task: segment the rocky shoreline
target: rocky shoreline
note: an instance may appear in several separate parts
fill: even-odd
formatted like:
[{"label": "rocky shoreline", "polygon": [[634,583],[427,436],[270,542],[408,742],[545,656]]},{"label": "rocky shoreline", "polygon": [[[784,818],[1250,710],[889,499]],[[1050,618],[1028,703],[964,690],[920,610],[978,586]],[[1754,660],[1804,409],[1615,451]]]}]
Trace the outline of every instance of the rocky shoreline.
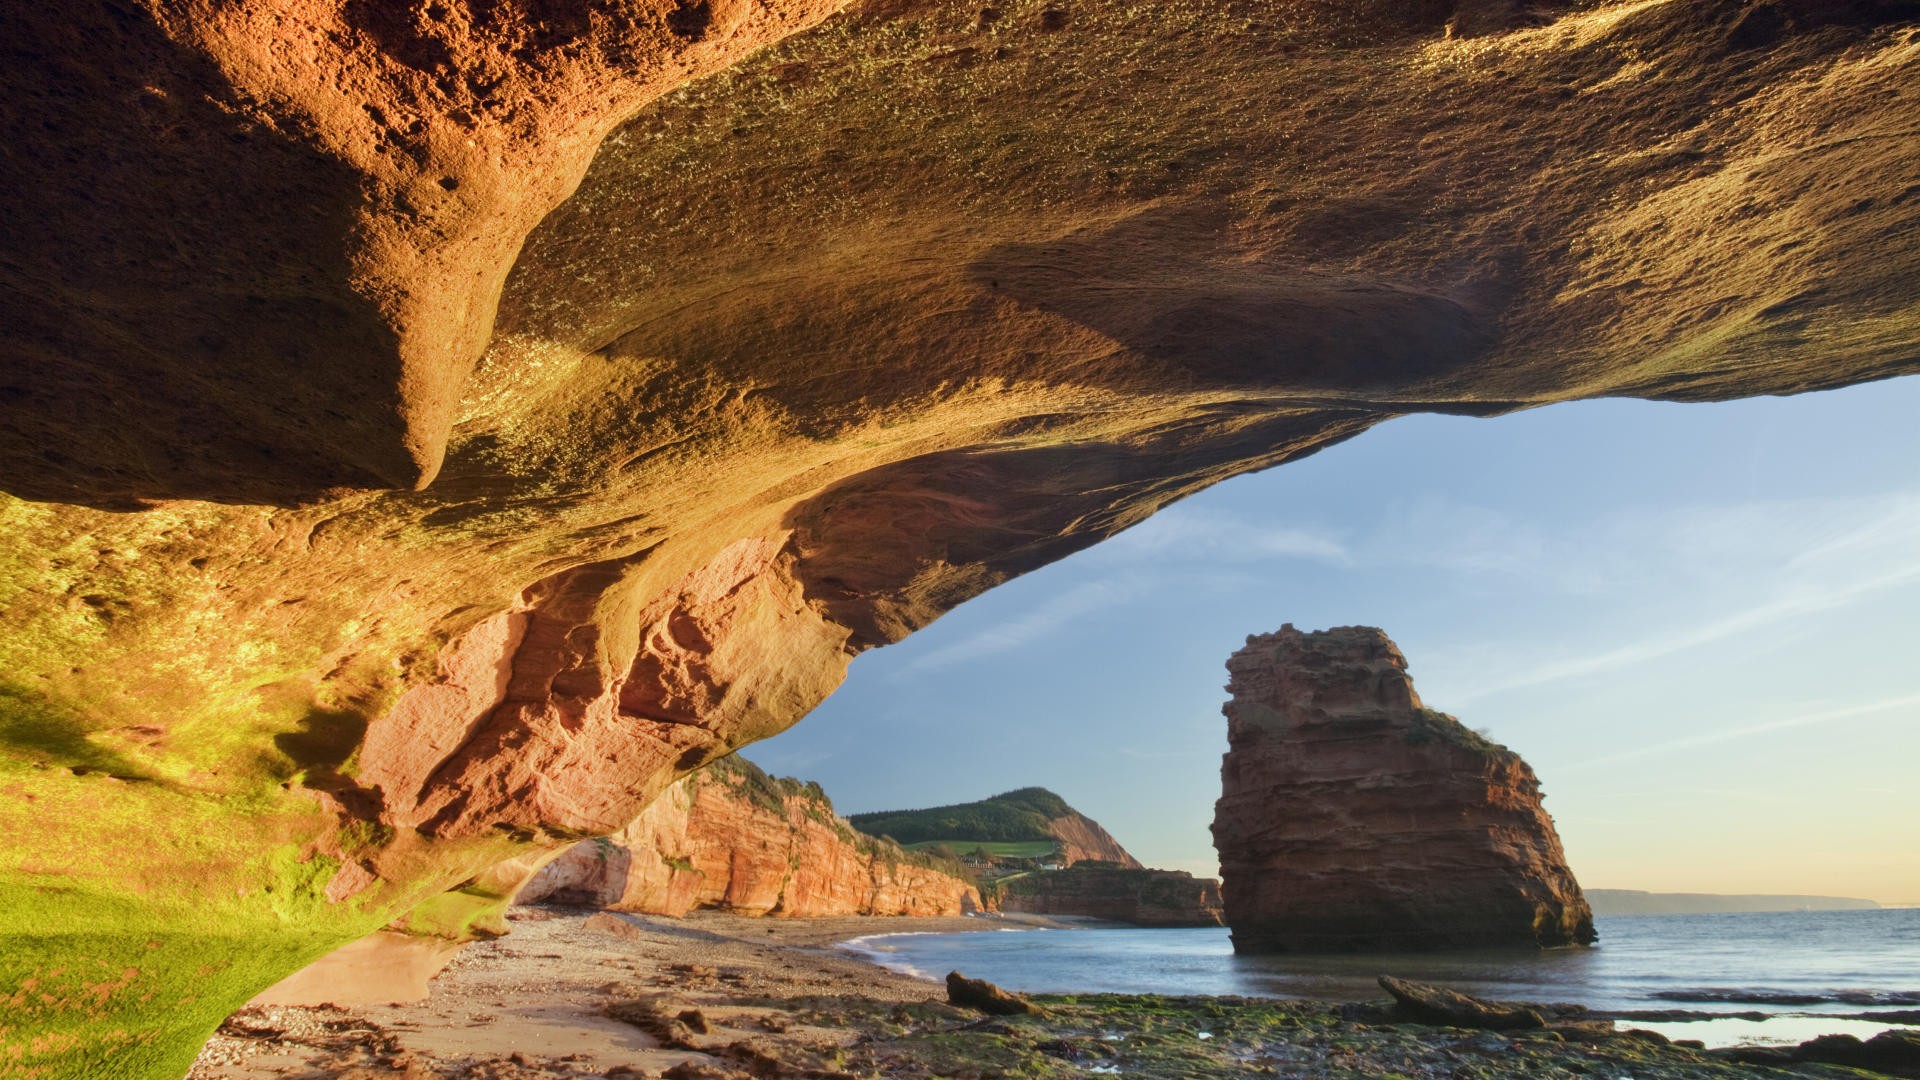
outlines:
[{"label": "rocky shoreline", "polygon": [[1391,1075],[1406,1078],[1634,1077],[1638,1080],[1711,1080],[1760,1077],[1920,1076],[1914,1069],[1882,1073],[1794,1058],[1791,1052],[1707,1051],[1587,1018],[1508,1032],[1412,1022],[1385,1004],[1361,1005],[1265,999],[1104,995],[1036,996],[1034,1014],[990,1017],[947,1004],[945,986],[884,970],[832,945],[854,937],[888,932],[968,930],[1049,923],[1040,919],[911,919],[857,917],[774,921],[704,914],[681,920],[536,909],[520,911],[513,935],[470,947],[435,981],[425,1002],[383,1006],[251,1007],[235,1014],[202,1051],[189,1080],[403,1077],[407,1080],[660,1077],[666,1080],[742,1080],[749,1077],[1056,1078],[1115,1075],[1149,1078]]}]

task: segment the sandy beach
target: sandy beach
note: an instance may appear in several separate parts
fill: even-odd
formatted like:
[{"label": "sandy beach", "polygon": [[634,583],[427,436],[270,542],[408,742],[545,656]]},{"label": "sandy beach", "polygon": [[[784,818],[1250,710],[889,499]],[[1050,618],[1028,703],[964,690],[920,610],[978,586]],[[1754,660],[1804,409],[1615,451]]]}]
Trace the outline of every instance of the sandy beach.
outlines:
[{"label": "sandy beach", "polygon": [[[236,1015],[206,1046],[190,1075],[193,1080],[347,1076],[470,1077],[626,1077],[659,1075],[691,1062],[685,1076],[719,1075],[727,1057],[665,1046],[660,1035],[608,1014],[633,1004],[668,1017],[697,1009],[707,1028],[682,1037],[700,1047],[745,1043],[771,1053],[774,1043],[827,1051],[859,1036],[859,1030],[794,1023],[791,1010],[744,1003],[842,997],[880,1006],[933,1003],[945,1011],[943,986],[889,972],[832,945],[870,934],[995,929],[1057,924],[1040,917],[758,919],[707,913],[681,919],[527,908],[515,910],[509,936],[468,946],[433,981],[428,999],[412,1003],[339,1007],[253,1006]],[[975,1018],[952,1010],[961,1023]]]}]

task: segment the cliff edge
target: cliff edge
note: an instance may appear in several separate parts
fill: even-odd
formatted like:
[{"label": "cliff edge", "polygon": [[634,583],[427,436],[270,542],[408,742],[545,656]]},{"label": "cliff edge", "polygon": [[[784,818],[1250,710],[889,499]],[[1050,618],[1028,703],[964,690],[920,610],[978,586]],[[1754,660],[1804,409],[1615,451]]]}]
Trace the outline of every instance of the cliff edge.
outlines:
[{"label": "cliff edge", "polygon": [[953,868],[944,870],[936,859],[860,833],[838,816],[819,785],[769,776],[749,762],[728,756],[677,783],[630,824],[609,838],[584,841],[563,852],[531,878],[515,899],[517,903],[562,902],[678,917],[697,909],[716,909],[752,916],[799,917],[842,915],[950,916],[983,910],[979,892]]},{"label": "cliff edge", "polygon": [[1592,914],[1566,861],[1532,769],[1517,755],[1420,702],[1397,646],[1379,629],[1349,626],[1305,634],[1288,624],[1274,634],[1254,636],[1229,659],[1228,744],[1213,831],[1221,862],[1226,916],[1237,953],[1588,945],[1596,939]]}]

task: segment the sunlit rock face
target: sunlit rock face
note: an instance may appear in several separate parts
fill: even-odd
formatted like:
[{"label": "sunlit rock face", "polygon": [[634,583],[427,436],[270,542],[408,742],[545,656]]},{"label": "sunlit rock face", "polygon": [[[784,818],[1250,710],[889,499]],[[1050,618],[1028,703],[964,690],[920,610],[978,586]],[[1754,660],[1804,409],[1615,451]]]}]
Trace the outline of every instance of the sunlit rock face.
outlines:
[{"label": "sunlit rock face", "polygon": [[1421,704],[1398,648],[1378,629],[1352,626],[1305,634],[1289,625],[1272,634],[1254,636],[1229,659],[1228,738],[1213,832],[1221,863],[1226,917],[1237,953],[1254,953],[1586,945],[1595,940],[1592,914],[1569,868],[1533,772],[1519,756]]},{"label": "sunlit rock face", "polygon": [[1067,813],[1047,821],[1047,829],[1058,842],[1056,857],[1062,865],[1070,867],[1085,862],[1107,863],[1128,870],[1142,870],[1142,864],[1096,821],[1077,811],[1069,809]]},{"label": "sunlit rock face", "polygon": [[898,845],[858,833],[836,814],[819,786],[772,778],[729,757],[679,782],[613,836],[575,844],[542,868],[516,896],[519,903],[558,903],[678,917],[703,908],[756,917],[875,916],[953,916],[983,910],[978,889],[957,875],[958,867],[903,851]]},{"label": "sunlit rock face", "polygon": [[[1115,4],[876,2],[813,28],[827,2],[252,3],[136,2],[14,5],[1,16],[0,229],[0,520],[0,829],[0,904],[7,978],[44,980],[24,1030],[43,1061],[181,1064],[226,1007],[335,945],[387,923],[458,936],[483,927],[525,870],[488,868],[621,826],[686,770],[796,721],[838,683],[852,654],[897,639],[981,590],[1093,543],[1222,478],[1296,458],[1411,410],[1483,414],[1602,394],[1700,400],[1820,389],[1919,369],[1919,51],[1909,4],[1757,2]],[[129,975],[101,1003],[55,927],[87,927],[86,955]]]}]

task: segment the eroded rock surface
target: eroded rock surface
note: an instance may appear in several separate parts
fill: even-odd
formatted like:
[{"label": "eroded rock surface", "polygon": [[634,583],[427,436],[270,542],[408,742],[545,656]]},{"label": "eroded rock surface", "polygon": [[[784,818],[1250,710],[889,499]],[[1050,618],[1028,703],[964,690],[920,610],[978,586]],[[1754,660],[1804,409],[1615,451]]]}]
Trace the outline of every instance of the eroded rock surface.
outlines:
[{"label": "eroded rock surface", "polygon": [[0,269],[0,292],[10,316],[0,334],[9,406],[0,446],[9,491],[34,498],[127,507],[139,499],[191,497],[254,502],[305,501],[338,487],[408,487],[429,482],[440,468],[467,377],[488,342],[503,281],[529,231],[573,190],[608,130],[653,98],[822,19],[842,5],[832,0],[605,0],[559,5],[533,0],[419,5],[309,0],[269,5],[168,0],[12,4],[0,18],[0,38],[12,42],[0,115],[0,177],[9,259]]},{"label": "eroded rock surface", "polygon": [[1482,414],[1605,394],[1697,400],[1817,389],[1920,370],[1919,43],[1911,4],[1622,0],[1558,3],[993,4],[876,0],[801,34],[833,5],[812,0],[394,4],[116,0],[12,5],[0,16],[0,304],[0,768],[2,978],[42,981],[6,1037],[61,1068],[173,1069],[232,1006],[319,954],[389,923],[454,937],[481,931],[542,853],[625,824],[681,774],[800,718],[838,683],[852,654],[904,636],[973,594],[1093,543],[1214,482],[1310,453],[1408,411]]},{"label": "eroded rock surface", "polygon": [[894,845],[857,832],[836,815],[819,787],[770,778],[749,764],[727,757],[673,786],[634,821],[607,838],[578,843],[547,864],[522,888],[516,902],[575,904],[678,917],[700,908],[754,916],[795,917],[847,915],[952,916],[983,910],[980,895],[970,882]]},{"label": "eroded rock surface", "polygon": [[1591,912],[1568,865],[1531,768],[1517,755],[1421,703],[1398,648],[1379,629],[1349,626],[1305,634],[1289,625],[1272,634],[1253,636],[1229,660],[1228,749],[1212,833],[1221,861],[1226,916],[1238,953],[1586,945],[1596,940]]},{"label": "eroded rock surface", "polygon": [[1125,869],[1142,869],[1142,864],[1099,824],[1076,809],[1047,821],[1047,829],[1059,843],[1058,856],[1064,866],[1070,867],[1090,862],[1109,864]]}]

